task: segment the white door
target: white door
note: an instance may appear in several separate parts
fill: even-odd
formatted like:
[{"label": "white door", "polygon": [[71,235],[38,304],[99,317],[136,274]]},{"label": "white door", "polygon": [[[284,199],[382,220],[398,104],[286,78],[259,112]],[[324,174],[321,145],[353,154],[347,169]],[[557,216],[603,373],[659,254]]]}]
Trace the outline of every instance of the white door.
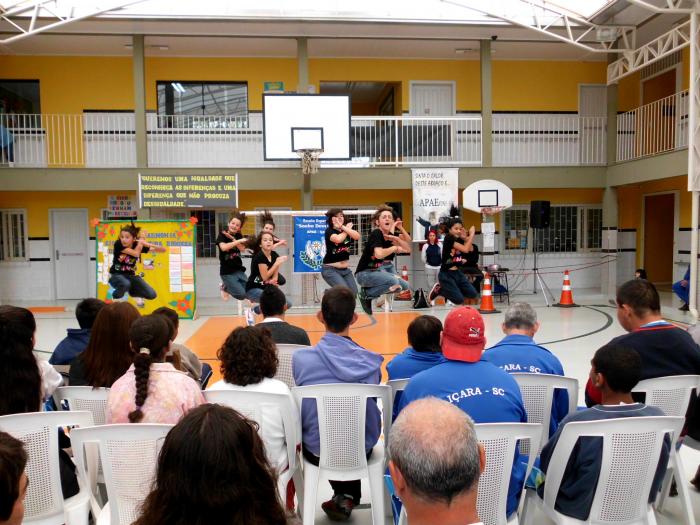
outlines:
[{"label": "white door", "polygon": [[580,162],[586,164],[602,164],[606,163],[605,149],[607,140],[605,135],[607,112],[607,85],[579,85],[579,117],[582,117],[579,124],[580,136]]},{"label": "white door", "polygon": [[89,296],[89,283],[90,275],[89,268],[90,254],[88,250],[89,235],[88,230],[88,209],[70,209],[66,210],[50,210],[51,224],[52,255],[56,293],[56,299],[81,299]]},{"label": "white door", "polygon": [[411,82],[410,107],[410,113],[414,116],[436,117],[445,116],[453,116],[455,112],[454,86],[452,82],[444,83],[420,82]]}]

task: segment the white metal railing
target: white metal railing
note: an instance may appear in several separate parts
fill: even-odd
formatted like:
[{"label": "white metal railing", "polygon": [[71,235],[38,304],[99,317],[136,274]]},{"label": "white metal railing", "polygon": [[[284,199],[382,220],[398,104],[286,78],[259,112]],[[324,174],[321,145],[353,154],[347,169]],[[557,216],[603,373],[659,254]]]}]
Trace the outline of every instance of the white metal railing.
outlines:
[{"label": "white metal railing", "polygon": [[576,114],[494,114],[492,129],[493,166],[513,166],[606,165],[606,117],[582,117]]},{"label": "white metal railing", "polygon": [[658,154],[688,147],[688,91],[685,90],[631,110],[617,116],[617,145],[616,160],[620,162]]}]

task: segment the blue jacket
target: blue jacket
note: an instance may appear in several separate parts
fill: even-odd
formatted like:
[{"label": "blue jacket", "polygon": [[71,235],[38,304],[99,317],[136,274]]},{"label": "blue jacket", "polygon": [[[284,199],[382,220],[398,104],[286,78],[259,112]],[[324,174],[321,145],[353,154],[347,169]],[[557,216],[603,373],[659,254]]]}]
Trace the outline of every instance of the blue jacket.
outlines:
[{"label": "blue jacket", "polygon": [[[293,375],[298,386],[337,383],[354,383],[379,384],[381,380],[381,364],[384,358],[380,355],[362,348],[349,338],[330,333],[326,333],[315,347],[295,352],[292,360]],[[304,447],[315,455],[320,456],[320,444],[316,404],[314,400],[306,399],[302,405],[302,439]],[[371,450],[376,443],[381,432],[381,416],[374,399],[370,399],[367,403],[366,428],[366,451]]]},{"label": "blue jacket", "polygon": [[[401,354],[395,356],[386,366],[389,380],[411,378],[418,373],[430,368],[445,361],[445,359],[441,352],[419,352],[408,346]],[[399,391],[395,397],[392,418],[392,420],[397,417],[400,400],[403,393]]]},{"label": "blue jacket", "polygon": [[90,336],[90,329],[77,329],[69,328],[67,331],[67,336],[58,344],[48,362],[53,365],[68,365],[80,354],[84,351],[88,344]]},{"label": "blue jacket", "polygon": [[[495,345],[485,351],[482,357],[483,360],[490,362],[509,373],[538,373],[564,376],[563,368],[558,358],[545,348],[536,344],[533,339],[525,335],[514,334],[507,336]],[[557,389],[554,394],[549,429],[549,437],[553,435],[562,419],[568,414],[568,394],[566,390]]]}]

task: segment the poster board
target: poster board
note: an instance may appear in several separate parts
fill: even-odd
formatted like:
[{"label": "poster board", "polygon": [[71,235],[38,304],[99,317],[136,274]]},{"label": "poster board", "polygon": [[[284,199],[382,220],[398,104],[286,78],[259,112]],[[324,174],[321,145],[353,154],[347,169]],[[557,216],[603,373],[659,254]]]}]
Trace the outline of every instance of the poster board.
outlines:
[{"label": "poster board", "polygon": [[155,175],[138,173],[138,201],[141,208],[232,208],[238,206],[238,189],[237,174],[194,175],[190,174],[161,174]]},{"label": "poster board", "polygon": [[325,231],[327,227],[327,218],[325,216],[294,216],[294,273],[320,273],[323,265],[323,259],[326,253],[326,247],[324,237]]},{"label": "poster board", "polygon": [[[154,300],[146,300],[139,310],[144,315],[164,306],[171,308],[177,312],[180,318],[192,319],[196,309],[196,223],[188,221],[137,221],[136,225],[146,232],[146,240],[150,243],[164,246],[167,250],[161,254],[152,250],[142,255],[136,267],[136,275],[141,277],[158,293]],[[109,270],[112,264],[114,244],[118,238],[121,227],[128,224],[128,221],[106,221],[92,220],[95,228],[97,276],[97,298],[108,302],[112,300],[113,289],[109,284],[110,275]],[[136,301],[127,295],[129,302],[137,307]]]},{"label": "poster board", "polygon": [[441,217],[449,215],[450,207],[458,205],[459,194],[458,181],[458,168],[413,168],[412,173],[413,205],[413,213],[414,221],[412,228],[414,242],[425,241],[427,236],[427,228],[437,228]]}]

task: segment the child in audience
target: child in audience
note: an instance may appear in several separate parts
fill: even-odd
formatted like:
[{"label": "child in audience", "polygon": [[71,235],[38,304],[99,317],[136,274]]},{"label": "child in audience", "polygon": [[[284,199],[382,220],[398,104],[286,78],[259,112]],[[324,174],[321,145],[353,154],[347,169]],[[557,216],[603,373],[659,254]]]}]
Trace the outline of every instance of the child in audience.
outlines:
[{"label": "child in audience", "polygon": [[0,525],[21,525],[24,515],[24,499],[28,485],[28,478],[24,472],[28,457],[21,441],[6,433],[0,431]]},{"label": "child in audience", "polygon": [[645,269],[641,268],[640,268],[635,271],[635,278],[638,279],[643,279],[647,280],[647,273]]},{"label": "child in audience", "polygon": [[171,339],[170,349],[167,356],[178,356],[182,365],[181,370],[187,373],[190,377],[196,381],[200,381],[202,374],[203,366],[197,355],[185,345],[174,342],[178,334],[179,324],[179,317],[176,311],[167,307],[161,307],[151,312],[155,315],[162,315],[168,319],[172,325],[174,329]]},{"label": "child in audience", "polygon": [[70,328],[67,329],[67,336],[58,344],[48,362],[53,365],[69,365],[71,361],[84,351],[88,344],[90,336],[90,332],[98,313],[105,304],[103,301],[93,298],[85,298],[76,307],[75,313],[80,329]]}]

